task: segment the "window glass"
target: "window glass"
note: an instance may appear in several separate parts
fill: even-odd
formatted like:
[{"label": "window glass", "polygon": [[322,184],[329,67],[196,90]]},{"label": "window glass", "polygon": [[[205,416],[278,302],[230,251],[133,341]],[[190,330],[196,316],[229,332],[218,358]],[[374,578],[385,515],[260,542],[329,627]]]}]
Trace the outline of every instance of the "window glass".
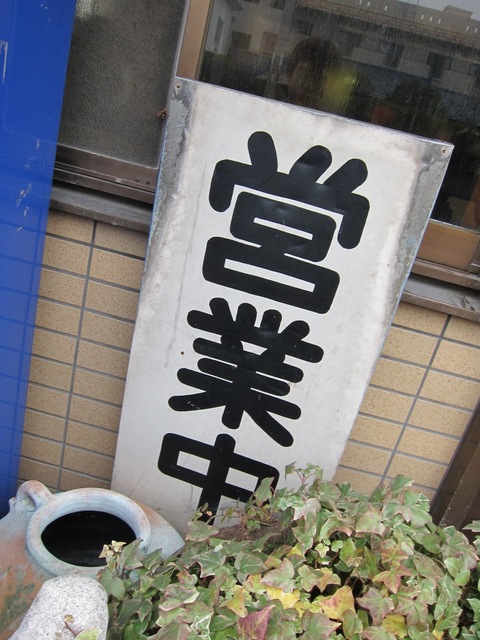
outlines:
[{"label": "window glass", "polygon": [[159,115],[166,106],[185,2],[178,0],[77,0],[76,16],[65,92],[59,141],[62,145],[151,167],[158,167],[160,130],[163,121]]},{"label": "window glass", "polygon": [[200,75],[201,80],[271,98],[429,137],[452,142],[455,147],[448,171],[432,215],[435,219],[478,231],[480,223],[480,2],[476,0],[283,0],[214,0]]}]

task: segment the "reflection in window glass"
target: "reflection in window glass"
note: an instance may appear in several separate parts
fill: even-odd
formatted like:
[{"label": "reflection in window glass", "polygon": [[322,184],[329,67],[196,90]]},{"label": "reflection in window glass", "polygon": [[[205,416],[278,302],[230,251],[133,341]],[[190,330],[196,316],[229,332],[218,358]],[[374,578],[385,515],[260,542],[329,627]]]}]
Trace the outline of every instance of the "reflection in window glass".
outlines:
[{"label": "reflection in window glass", "polygon": [[[472,229],[480,228],[480,20],[480,2],[473,0],[286,0],[215,0],[202,65],[201,80],[271,98],[429,137],[449,141],[455,145],[453,156],[433,213],[435,219]],[[225,25],[220,42],[218,35],[219,20]]]}]

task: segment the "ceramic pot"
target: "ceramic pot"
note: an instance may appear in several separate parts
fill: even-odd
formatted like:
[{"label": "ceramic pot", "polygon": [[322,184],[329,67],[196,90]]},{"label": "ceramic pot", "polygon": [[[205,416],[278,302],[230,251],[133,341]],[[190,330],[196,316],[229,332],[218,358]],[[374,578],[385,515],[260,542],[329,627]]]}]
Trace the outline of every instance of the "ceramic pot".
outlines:
[{"label": "ceramic pot", "polygon": [[41,586],[48,578],[74,573],[95,577],[102,566],[101,561],[97,559],[103,545],[115,540],[128,542],[138,539],[142,540],[141,549],[147,553],[160,548],[165,556],[169,556],[184,545],[184,541],[175,529],[153,510],[114,491],[93,488],[77,489],[53,495],[43,484],[36,481],[28,481],[20,486],[16,497],[10,500],[10,511],[0,522],[0,640],[7,640],[18,626]]}]

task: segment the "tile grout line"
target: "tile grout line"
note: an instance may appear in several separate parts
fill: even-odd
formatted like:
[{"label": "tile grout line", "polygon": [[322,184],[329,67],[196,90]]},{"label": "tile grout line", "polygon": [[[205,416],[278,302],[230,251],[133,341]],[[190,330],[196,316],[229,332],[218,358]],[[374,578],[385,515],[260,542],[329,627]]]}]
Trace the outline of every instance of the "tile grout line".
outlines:
[{"label": "tile grout line", "polygon": [[95,242],[95,237],[97,225],[97,221],[93,220],[91,239],[88,256],[86,273],[84,277],[84,288],[82,297],[82,301],[80,309],[79,321],[73,360],[72,361],[72,375],[68,392],[68,397],[64,427],[64,431],[58,468],[57,485],[57,490],[60,491],[61,482],[64,463],[66,450],[66,444],[68,433],[68,424],[70,417],[71,406],[73,398],[75,381],[75,376],[82,331],[83,318],[84,318],[90,273],[93,257],[93,253]]},{"label": "tile grout line", "polygon": [[420,397],[421,392],[441,344],[450,321],[450,316],[447,315],[441,331],[437,337],[437,342],[428,363],[426,367],[417,391],[413,398],[412,404],[404,420],[395,444],[392,449],[389,459],[381,476],[380,485],[385,483],[395,456],[398,452],[398,448],[402,438],[407,428],[409,421],[417,402]]}]

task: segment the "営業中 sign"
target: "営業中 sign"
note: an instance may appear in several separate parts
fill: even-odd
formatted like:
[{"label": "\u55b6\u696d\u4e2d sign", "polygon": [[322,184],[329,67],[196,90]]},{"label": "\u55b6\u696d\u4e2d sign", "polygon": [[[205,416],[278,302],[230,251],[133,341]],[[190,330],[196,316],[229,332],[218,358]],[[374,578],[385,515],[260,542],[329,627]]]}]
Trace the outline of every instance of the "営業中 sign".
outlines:
[{"label": "\u55b6\u696d\u4e2d sign", "polygon": [[113,488],[157,508],[180,531],[196,508],[207,503],[213,514],[226,503],[245,500],[265,476],[278,479],[289,462],[319,464],[329,478],[337,466],[413,260],[450,155],[448,145],[183,79],[177,81],[169,117],[158,196],[130,363],[114,471]]}]

